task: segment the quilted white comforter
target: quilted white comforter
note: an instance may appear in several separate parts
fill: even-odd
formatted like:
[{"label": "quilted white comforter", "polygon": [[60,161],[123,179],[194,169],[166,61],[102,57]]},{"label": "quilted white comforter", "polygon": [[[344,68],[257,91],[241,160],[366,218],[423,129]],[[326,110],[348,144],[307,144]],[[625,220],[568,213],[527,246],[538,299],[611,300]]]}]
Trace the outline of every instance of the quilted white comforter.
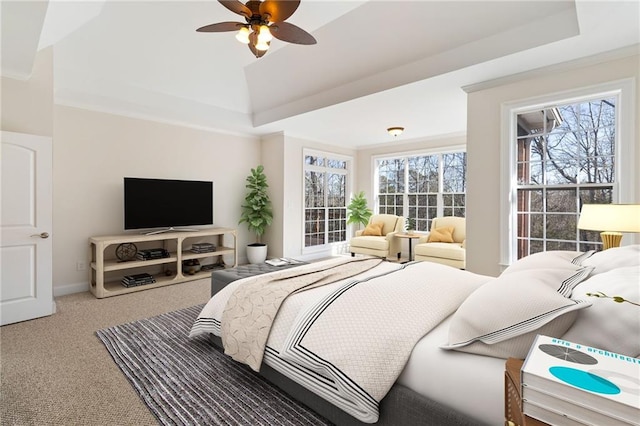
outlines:
[{"label": "quilted white comforter", "polygon": [[[384,262],[356,276],[292,295],[283,302],[272,326],[269,336],[264,361],[363,422],[374,423],[378,418],[378,403],[387,393],[404,367],[416,342],[455,310],[469,294],[489,278],[427,262],[419,262],[402,265]],[[250,278],[233,282],[210,300],[193,326],[191,334],[212,333],[220,336],[221,322],[227,299]],[[318,262],[320,268],[324,262]]]}]

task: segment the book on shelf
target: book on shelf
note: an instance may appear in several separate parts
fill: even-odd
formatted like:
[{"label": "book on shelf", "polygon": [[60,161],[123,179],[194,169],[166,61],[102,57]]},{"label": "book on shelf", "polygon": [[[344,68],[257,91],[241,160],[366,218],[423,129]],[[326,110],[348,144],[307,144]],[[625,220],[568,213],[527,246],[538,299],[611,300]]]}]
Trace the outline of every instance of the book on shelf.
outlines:
[{"label": "book on shelf", "polygon": [[153,280],[141,282],[141,281],[130,282],[126,282],[122,281],[122,285],[127,288],[136,287],[149,284],[155,283],[156,281],[154,278]]},{"label": "book on shelf", "polygon": [[160,248],[155,248],[153,249],[149,249],[139,250],[136,255],[138,260],[147,260],[167,258],[170,257],[170,253],[166,249]]},{"label": "book on shelf", "polygon": [[193,243],[191,247],[193,249],[199,250],[208,249],[215,249],[216,246],[212,243]]},{"label": "book on shelf", "polygon": [[121,281],[122,285],[126,287],[133,287],[142,285],[147,284],[155,283],[156,281],[152,275],[147,273],[141,273],[137,274],[128,275],[124,276]]},{"label": "book on shelf", "polygon": [[523,409],[524,414],[546,422],[555,414],[566,415],[568,419],[578,424],[595,425],[637,425],[640,418],[640,359],[539,334],[530,349],[522,367],[521,374]]},{"label": "book on shelf", "polygon": [[216,246],[212,244],[203,245],[199,245],[193,244],[190,250],[191,252],[198,253],[204,253],[215,252],[216,250]]}]

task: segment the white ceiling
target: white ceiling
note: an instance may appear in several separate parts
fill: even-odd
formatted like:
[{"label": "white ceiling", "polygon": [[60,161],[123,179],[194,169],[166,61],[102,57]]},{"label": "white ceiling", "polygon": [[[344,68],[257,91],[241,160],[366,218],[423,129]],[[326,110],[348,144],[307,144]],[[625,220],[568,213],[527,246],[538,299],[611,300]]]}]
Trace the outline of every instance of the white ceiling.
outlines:
[{"label": "white ceiling", "polygon": [[283,131],[290,135],[337,145],[359,147],[392,141],[385,129],[390,126],[405,126],[406,132],[394,140],[412,140],[466,132],[466,96],[461,87],[629,46],[637,49],[640,42],[640,2],[634,1],[376,1],[303,0],[289,21],[313,34],[319,44],[311,46],[292,45],[274,39],[271,50],[258,60],[229,33],[197,33],[194,29],[215,22],[241,20],[216,1],[84,1],[14,2],[2,0],[2,74],[17,78],[29,76],[37,49],[54,45],[55,102],[243,134],[260,135]]}]

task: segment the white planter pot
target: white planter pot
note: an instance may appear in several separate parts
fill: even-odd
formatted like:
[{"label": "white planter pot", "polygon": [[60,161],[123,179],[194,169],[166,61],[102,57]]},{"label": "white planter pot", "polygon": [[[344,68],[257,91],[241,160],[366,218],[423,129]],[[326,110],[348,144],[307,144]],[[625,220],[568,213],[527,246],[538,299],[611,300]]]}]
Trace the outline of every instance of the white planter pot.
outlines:
[{"label": "white planter pot", "polygon": [[247,246],[247,257],[250,264],[255,264],[264,263],[267,257],[267,244],[262,244],[255,243]]}]

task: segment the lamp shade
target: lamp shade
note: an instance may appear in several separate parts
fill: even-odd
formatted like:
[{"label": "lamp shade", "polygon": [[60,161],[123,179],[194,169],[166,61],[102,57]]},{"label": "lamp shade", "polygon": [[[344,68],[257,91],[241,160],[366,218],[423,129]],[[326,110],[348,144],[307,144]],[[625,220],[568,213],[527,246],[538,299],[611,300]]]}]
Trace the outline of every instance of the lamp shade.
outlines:
[{"label": "lamp shade", "polygon": [[599,231],[620,232],[640,232],[640,204],[583,204],[577,227],[578,229]]}]

